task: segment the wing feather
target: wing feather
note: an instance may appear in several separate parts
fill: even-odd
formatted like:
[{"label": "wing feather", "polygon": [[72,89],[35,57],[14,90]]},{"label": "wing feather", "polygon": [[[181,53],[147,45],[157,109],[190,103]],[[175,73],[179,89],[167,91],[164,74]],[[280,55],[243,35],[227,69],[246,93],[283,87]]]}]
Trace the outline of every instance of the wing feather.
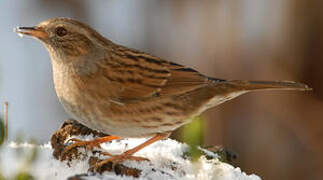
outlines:
[{"label": "wing feather", "polygon": [[200,87],[208,84],[208,78],[197,71],[178,64],[166,61],[154,56],[134,50],[122,47],[124,49],[119,49],[117,54],[112,54],[105,66],[106,71],[104,73],[105,78],[107,78],[113,86],[115,86],[118,92],[114,93],[119,102],[123,102],[129,100],[136,100],[144,98],[147,98],[176,95],[188,92]]}]

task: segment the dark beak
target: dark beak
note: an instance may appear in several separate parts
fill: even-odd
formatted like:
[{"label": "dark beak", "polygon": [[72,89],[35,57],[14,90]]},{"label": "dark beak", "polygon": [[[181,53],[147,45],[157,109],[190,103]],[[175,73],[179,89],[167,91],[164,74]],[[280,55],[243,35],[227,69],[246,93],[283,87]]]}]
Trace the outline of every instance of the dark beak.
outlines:
[{"label": "dark beak", "polygon": [[17,27],[16,29],[15,27],[15,32],[22,35],[27,35],[37,38],[42,39],[46,39],[48,38],[48,34],[42,29],[38,27]]}]

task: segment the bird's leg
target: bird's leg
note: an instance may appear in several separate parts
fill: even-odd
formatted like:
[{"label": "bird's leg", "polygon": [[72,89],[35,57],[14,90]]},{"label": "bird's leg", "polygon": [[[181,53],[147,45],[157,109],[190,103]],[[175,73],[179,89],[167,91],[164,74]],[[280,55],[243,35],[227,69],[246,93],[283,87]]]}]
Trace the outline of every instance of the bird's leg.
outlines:
[{"label": "bird's leg", "polygon": [[88,150],[90,150],[94,148],[95,147],[97,147],[102,143],[114,140],[121,139],[121,137],[113,136],[104,136],[106,137],[102,137],[96,138],[90,141],[84,141],[79,139],[73,138],[68,141],[72,141],[76,142],[66,147],[63,152],[63,155],[72,149],[79,147],[84,147]]},{"label": "bird's leg", "polygon": [[120,155],[114,155],[104,160],[103,160],[96,164],[92,167],[89,169],[92,171],[101,167],[107,163],[110,162],[118,163],[123,161],[126,160],[145,161],[149,161],[148,159],[143,157],[133,156],[133,154],[134,154],[145,147],[159,140],[166,138],[171,134],[169,133],[164,133],[162,134],[158,134],[151,138],[145,142],[139,145],[132,149],[126,151]]}]

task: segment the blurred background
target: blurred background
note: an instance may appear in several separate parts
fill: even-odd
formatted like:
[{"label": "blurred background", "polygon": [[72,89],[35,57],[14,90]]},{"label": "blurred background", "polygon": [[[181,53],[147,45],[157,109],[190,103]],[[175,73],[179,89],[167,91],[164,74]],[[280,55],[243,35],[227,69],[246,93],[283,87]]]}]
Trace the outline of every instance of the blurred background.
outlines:
[{"label": "blurred background", "polygon": [[[239,157],[235,164],[248,173],[255,173],[265,179],[321,179],[323,164],[323,12],[323,0],[203,0],[81,0],[0,0],[0,102],[9,101],[9,140],[14,140],[20,133],[25,139],[36,138],[40,144],[47,142],[52,134],[68,116],[64,111],[58,101],[53,87],[50,60],[48,54],[42,44],[30,38],[21,39],[12,31],[15,26],[33,26],[44,20],[54,17],[72,17],[88,24],[113,41],[129,47],[145,51],[165,59],[193,67],[206,75],[228,79],[269,80],[289,80],[305,82],[315,89],[311,92],[261,92],[245,95],[207,111],[203,116],[203,145],[222,145],[238,153]],[[185,133],[175,133],[175,138],[184,139]]]}]

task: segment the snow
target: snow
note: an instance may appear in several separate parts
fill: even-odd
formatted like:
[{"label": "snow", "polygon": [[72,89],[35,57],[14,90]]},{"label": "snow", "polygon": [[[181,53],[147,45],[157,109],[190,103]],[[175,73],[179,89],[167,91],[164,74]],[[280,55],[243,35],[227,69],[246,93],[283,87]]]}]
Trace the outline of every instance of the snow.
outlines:
[{"label": "snow", "polygon": [[[81,178],[90,180],[109,179],[131,180],[136,179],[152,179],[156,180],[163,179],[191,180],[195,179],[200,180],[260,180],[261,178],[255,175],[248,175],[240,170],[240,168],[236,168],[226,163],[221,162],[217,159],[207,160],[203,155],[197,162],[193,162],[186,158],[184,158],[184,154],[187,150],[188,146],[171,139],[167,139],[155,143],[143,149],[134,155],[149,158],[150,162],[145,161],[141,162],[129,161],[125,161],[123,164],[128,167],[136,168],[141,170],[141,174],[139,178],[136,178],[128,176],[118,176],[111,172],[105,172],[101,175],[97,174]],[[23,168],[27,169],[37,179],[44,179],[48,180],[65,179],[74,175],[88,173],[89,166],[88,164],[88,160],[72,160],[70,168],[65,162],[61,162],[53,158],[53,150],[49,144],[35,146],[27,143],[19,144],[12,142],[4,145],[1,150],[0,159],[0,169],[5,177],[12,177],[17,170]],[[109,143],[102,144],[101,147],[113,154],[119,154],[126,150],[131,148],[147,140],[143,138],[141,139],[127,139],[116,141]],[[35,162],[31,164],[31,167],[27,167],[22,157],[16,155],[25,152],[31,151],[33,147],[37,148],[38,152],[38,156]],[[176,167],[176,170],[173,170],[169,167]]]},{"label": "snow", "polygon": [[219,158],[219,155],[215,153],[203,148],[199,146],[198,149],[204,153],[204,154],[214,158],[217,159],[215,158]]}]

